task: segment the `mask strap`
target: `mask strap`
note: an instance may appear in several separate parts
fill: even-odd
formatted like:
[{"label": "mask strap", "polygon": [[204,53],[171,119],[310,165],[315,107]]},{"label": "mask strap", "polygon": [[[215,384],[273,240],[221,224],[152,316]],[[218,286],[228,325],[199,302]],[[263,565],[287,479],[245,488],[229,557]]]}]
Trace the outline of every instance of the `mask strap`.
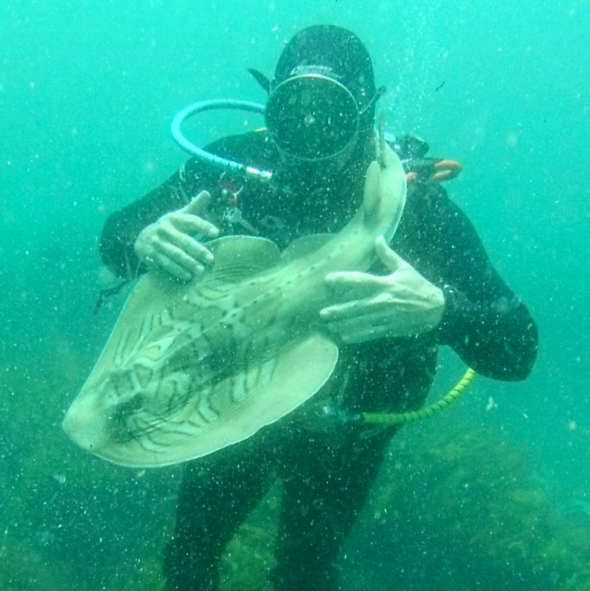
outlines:
[{"label": "mask strap", "polygon": [[372,98],[369,102],[363,109],[359,111],[359,115],[362,117],[380,98],[386,94],[387,90],[385,86],[381,86],[376,92]]}]

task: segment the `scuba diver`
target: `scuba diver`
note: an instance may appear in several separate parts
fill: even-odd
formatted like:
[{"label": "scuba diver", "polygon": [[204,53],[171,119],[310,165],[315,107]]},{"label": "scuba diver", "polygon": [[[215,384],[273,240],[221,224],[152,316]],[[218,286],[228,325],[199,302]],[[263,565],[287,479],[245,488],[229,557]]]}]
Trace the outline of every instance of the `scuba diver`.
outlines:
[{"label": "scuba diver", "polygon": [[[314,397],[283,419],[257,432],[249,439],[187,464],[178,500],[175,532],[167,547],[164,562],[169,591],[213,591],[219,587],[218,565],[223,551],[238,527],[279,478],[282,483],[281,511],[275,550],[276,564],[270,575],[276,591],[332,591],[340,588],[338,555],[374,483],[395,426],[377,428],[350,422],[322,420],[318,408],[329,403],[350,414],[366,411],[399,412],[419,409],[425,401],[436,370],[438,347],[451,347],[464,362],[488,378],[510,381],[525,380],[536,362],[537,328],[526,307],[496,272],[472,224],[440,184],[459,170],[455,162],[426,157],[427,143],[412,135],[387,139],[404,164],[408,180],[407,200],[401,223],[391,243],[376,242],[378,263],[367,272],[329,274],[326,284],[340,294],[337,302],[320,311],[321,321],[340,346],[340,356],[334,376]],[[375,108],[383,90],[376,88],[371,58],[362,42],[352,33],[338,26],[324,25],[305,28],[291,39],[281,54],[272,81],[256,71],[252,73],[268,94],[264,129],[219,139],[191,158],[163,185],[106,219],[99,247],[103,261],[117,276],[130,278],[156,267],[184,282],[204,272],[214,260],[206,242],[220,235],[243,234],[268,238],[283,248],[300,235],[338,232],[361,204],[366,170],[376,157]]]}]

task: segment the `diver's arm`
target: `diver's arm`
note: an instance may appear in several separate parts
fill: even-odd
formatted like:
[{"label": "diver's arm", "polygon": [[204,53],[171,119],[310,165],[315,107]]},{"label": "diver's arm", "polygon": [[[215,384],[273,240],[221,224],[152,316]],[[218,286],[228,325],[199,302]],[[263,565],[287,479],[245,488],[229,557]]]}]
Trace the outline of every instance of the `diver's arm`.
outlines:
[{"label": "diver's arm", "polygon": [[[192,158],[183,167],[162,185],[142,198],[110,216],[104,225],[99,246],[102,259],[105,265],[118,276],[132,278],[139,273],[148,269],[140,262],[135,250],[137,238],[144,229],[155,223],[164,215],[184,208],[203,190],[214,191],[224,173],[212,165]],[[221,138],[205,147],[205,151],[219,156],[265,168],[271,167],[268,154],[273,152],[263,134],[254,132]],[[260,162],[256,158],[263,158]]]},{"label": "diver's arm", "polygon": [[205,170],[199,163],[192,159],[160,186],[143,197],[109,216],[104,224],[99,245],[100,255],[105,265],[116,275],[120,277],[133,278],[147,269],[139,260],[134,248],[135,242],[142,231],[166,214],[180,209],[188,205],[201,189],[207,188],[211,183],[210,172]]},{"label": "diver's arm", "polygon": [[525,379],[533,367],[537,353],[538,334],[536,325],[526,307],[507,286],[493,267],[477,233],[465,214],[448,199],[438,202],[442,221],[433,239],[443,277],[438,284],[442,289],[445,297],[445,309],[442,322],[437,331],[438,343],[450,346],[457,352],[464,362],[480,373],[492,378],[513,381]]},{"label": "diver's arm", "polygon": [[181,172],[176,172],[163,184],[143,197],[109,216],[104,224],[99,243],[99,252],[104,263],[116,276],[131,278],[135,277],[140,270],[140,264],[134,249],[134,243],[140,233],[145,227],[154,222],[164,214],[182,207],[188,203],[186,189],[182,189]]},{"label": "diver's arm", "polygon": [[204,272],[206,267],[213,263],[214,255],[204,243],[204,240],[219,236],[219,229],[201,216],[206,214],[212,196],[206,191],[200,191],[186,206],[163,215],[141,231],[134,244],[134,251],[141,264],[148,269],[158,269],[182,281],[188,281]]}]

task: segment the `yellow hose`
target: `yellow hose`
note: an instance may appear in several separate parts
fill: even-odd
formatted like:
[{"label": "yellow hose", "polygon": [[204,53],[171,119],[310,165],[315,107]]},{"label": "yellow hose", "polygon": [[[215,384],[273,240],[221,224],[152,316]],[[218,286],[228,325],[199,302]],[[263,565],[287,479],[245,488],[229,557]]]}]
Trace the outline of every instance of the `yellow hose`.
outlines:
[{"label": "yellow hose", "polygon": [[446,395],[436,402],[420,410],[401,413],[362,413],[363,424],[372,424],[391,425],[402,424],[429,418],[437,414],[446,408],[460,397],[471,383],[477,373],[473,369],[469,368],[454,388]]}]

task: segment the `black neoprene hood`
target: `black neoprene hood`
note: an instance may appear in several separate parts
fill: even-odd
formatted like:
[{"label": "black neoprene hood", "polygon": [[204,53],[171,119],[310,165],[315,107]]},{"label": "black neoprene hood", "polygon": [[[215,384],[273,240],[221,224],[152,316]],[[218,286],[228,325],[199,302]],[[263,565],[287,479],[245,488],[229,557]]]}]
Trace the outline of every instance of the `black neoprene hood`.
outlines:
[{"label": "black neoprene hood", "polygon": [[346,87],[356,100],[360,111],[372,104],[362,118],[363,123],[372,125],[374,120],[374,106],[371,102],[375,96],[376,92],[372,62],[366,47],[355,34],[343,28],[332,25],[316,25],[302,30],[293,37],[286,46],[279,59],[271,86],[271,90],[286,80],[294,76],[313,72],[332,78]]}]

